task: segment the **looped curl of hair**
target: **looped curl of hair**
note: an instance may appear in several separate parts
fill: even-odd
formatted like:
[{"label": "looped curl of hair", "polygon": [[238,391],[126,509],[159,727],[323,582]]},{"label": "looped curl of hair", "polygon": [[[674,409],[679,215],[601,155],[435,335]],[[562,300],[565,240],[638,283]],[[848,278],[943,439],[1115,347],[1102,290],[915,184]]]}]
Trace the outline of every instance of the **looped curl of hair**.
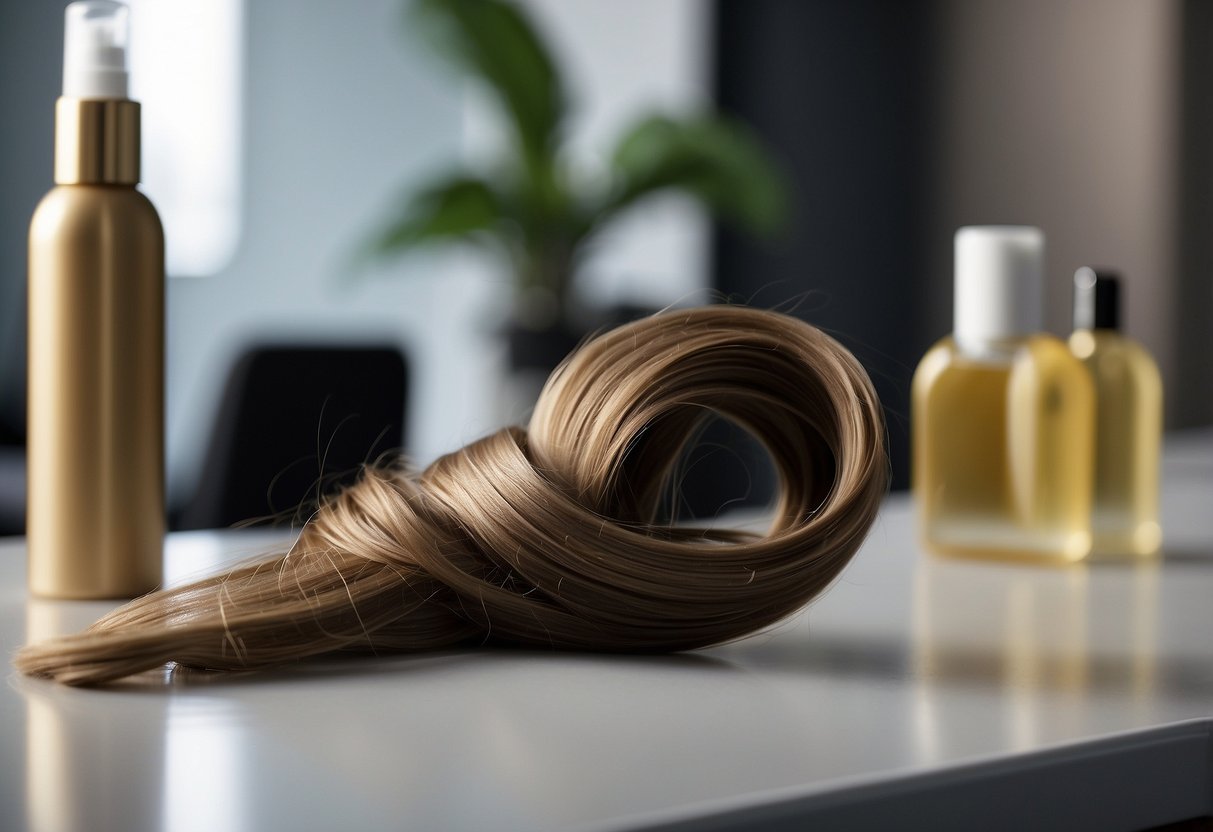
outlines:
[{"label": "looped curl of hair", "polygon": [[[118,608],[85,631],[24,648],[15,659],[19,670],[70,684],[102,684],[171,663],[213,670],[262,668],[340,651],[405,652],[484,643],[599,651],[680,651],[733,640],[785,618],[827,588],[858,549],[875,517],[889,481],[882,410],[865,370],[842,345],[809,324],[778,313],[730,305],[666,312],[605,333],[576,350],[547,380],[527,429],[506,428],[439,459],[418,475],[400,464],[367,468],[356,483],[323,503],[289,550],[183,586],[154,592]],[[779,497],[767,532],[687,527],[667,516],[673,474],[700,427],[715,414],[742,427],[765,446],[779,475]]]}]

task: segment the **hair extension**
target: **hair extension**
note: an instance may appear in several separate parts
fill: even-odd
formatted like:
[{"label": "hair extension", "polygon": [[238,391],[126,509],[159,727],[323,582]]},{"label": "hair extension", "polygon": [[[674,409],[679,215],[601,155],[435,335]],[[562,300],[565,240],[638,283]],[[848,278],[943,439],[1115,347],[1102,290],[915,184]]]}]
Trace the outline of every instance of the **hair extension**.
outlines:
[{"label": "hair extension", "polygon": [[[151,593],[107,614],[84,632],[25,647],[15,657],[18,670],[72,684],[101,684],[170,663],[213,670],[261,668],[337,651],[419,651],[473,642],[601,651],[678,651],[730,641],[783,619],[828,587],[856,551],[874,520],[889,479],[882,411],[867,374],[847,350],[817,328],[785,315],[741,307],[716,306],[663,313],[605,333],[578,349],[550,376],[527,428],[506,428],[439,459],[419,474],[399,463],[366,469],[359,481],[322,504],[289,551],[187,585]],[[677,462],[701,424],[715,414],[746,428],[766,447],[778,472],[781,493],[766,534],[683,526],[661,515]]]}]

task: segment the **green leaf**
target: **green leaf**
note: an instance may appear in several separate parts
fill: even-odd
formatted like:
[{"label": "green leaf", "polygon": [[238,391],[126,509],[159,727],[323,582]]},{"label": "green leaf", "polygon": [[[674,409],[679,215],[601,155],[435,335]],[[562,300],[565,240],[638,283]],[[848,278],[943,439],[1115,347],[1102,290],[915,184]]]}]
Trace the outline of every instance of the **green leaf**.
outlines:
[{"label": "green leaf", "polygon": [[615,213],[654,193],[667,190],[682,191],[700,200],[709,211],[754,233],[770,236],[781,228],[786,218],[787,195],[778,171],[760,143],[741,124],[713,116],[703,116],[682,120],[661,116],[652,116],[642,120],[625,133],[616,148],[612,161],[617,184],[601,210],[605,213]]},{"label": "green leaf", "polygon": [[565,97],[560,78],[547,48],[524,13],[512,4],[495,0],[415,0],[412,18],[429,37],[435,48],[481,80],[495,93],[511,122],[526,158],[532,161],[550,157],[558,139],[558,131],[565,111]]},{"label": "green leaf", "polygon": [[381,253],[392,253],[407,250],[426,243],[471,238],[481,233],[499,234],[504,216],[502,202],[491,186],[480,178],[456,176],[436,183],[421,190],[409,200],[397,221],[381,235],[375,247]]}]

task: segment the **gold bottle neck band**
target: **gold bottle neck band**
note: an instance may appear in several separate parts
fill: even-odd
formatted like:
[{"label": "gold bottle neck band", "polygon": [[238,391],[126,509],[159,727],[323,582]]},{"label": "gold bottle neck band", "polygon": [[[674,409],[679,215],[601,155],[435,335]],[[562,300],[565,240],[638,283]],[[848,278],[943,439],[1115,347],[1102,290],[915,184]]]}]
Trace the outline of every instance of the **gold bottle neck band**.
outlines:
[{"label": "gold bottle neck band", "polygon": [[56,184],[114,184],[133,185],[139,182],[140,164],[140,106],[137,102],[121,99],[81,99],[61,97],[56,102],[55,153],[54,179]]}]

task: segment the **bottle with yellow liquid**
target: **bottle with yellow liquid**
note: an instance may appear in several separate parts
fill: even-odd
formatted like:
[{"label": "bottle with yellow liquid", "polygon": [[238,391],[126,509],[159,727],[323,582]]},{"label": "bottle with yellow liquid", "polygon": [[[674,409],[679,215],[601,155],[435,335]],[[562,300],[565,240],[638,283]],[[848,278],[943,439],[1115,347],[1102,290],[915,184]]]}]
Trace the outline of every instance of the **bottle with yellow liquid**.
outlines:
[{"label": "bottle with yellow liquid", "polygon": [[1059,339],[1041,333],[1044,235],[1036,228],[1018,226],[976,226],[960,228],[955,237],[954,332],[927,351],[915,374],[912,389],[912,479],[923,545],[937,554],[1053,562],[1078,562],[1092,551],[1091,519],[1094,391],[1089,372]]},{"label": "bottle with yellow liquid", "polygon": [[1085,267],[1075,273],[1074,333],[1070,337],[1070,350],[1088,367],[1095,384],[1097,406],[1094,501],[1092,519],[1095,553],[1102,555],[1150,556],[1158,552],[1162,537],[1158,516],[1159,472],[1162,423],[1162,385],[1156,364],[1144,348],[1119,332],[1119,281],[1115,275]]}]

